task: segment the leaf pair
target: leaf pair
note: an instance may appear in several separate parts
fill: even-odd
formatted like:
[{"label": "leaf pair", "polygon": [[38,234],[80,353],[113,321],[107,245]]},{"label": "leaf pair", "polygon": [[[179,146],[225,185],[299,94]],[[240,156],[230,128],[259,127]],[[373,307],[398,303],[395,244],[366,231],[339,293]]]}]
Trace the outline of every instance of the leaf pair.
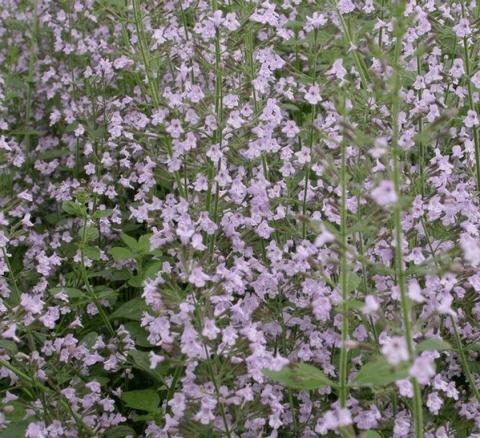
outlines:
[{"label": "leaf pair", "polygon": [[322,387],[329,386],[335,387],[337,384],[332,381],[319,369],[311,365],[304,363],[294,363],[284,366],[280,371],[273,371],[268,369],[264,369],[263,372],[266,376],[289,388],[299,390],[314,390]]},{"label": "leaf pair", "polygon": [[[299,390],[315,390],[327,386],[338,388],[337,384],[329,379],[321,370],[311,365],[304,363],[297,363],[284,366],[280,371],[272,371],[264,368],[263,372],[266,376],[289,388]],[[373,361],[369,362],[362,367],[352,381],[350,386],[386,386],[398,380],[404,379],[408,377],[409,364],[406,363],[399,367],[393,368],[382,356]]]},{"label": "leaf pair", "polygon": [[110,252],[115,261],[120,261],[137,258],[141,256],[145,255],[150,252],[150,240],[151,234],[146,234],[141,236],[138,240],[122,232],[120,236],[126,247],[116,247],[112,248]]}]

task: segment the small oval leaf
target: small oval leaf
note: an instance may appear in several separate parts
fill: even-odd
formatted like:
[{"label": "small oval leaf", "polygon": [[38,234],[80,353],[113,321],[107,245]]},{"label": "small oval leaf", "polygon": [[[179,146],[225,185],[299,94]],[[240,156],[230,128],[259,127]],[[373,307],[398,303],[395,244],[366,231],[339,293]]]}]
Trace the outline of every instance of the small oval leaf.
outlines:
[{"label": "small oval leaf", "polygon": [[300,390],[313,390],[328,386],[335,386],[335,384],[320,370],[314,366],[304,363],[298,363],[296,364],[289,364],[285,366],[279,371],[273,371],[268,369],[264,369],[263,372],[266,376],[276,381],[289,388]]},{"label": "small oval leaf", "polygon": [[426,339],[422,341],[418,344],[416,348],[417,352],[430,351],[445,351],[453,349],[451,345],[446,341],[442,339],[434,338]]},{"label": "small oval leaf", "polygon": [[396,368],[392,367],[383,357],[380,357],[375,360],[367,363],[361,368],[353,380],[351,385],[364,386],[386,386],[398,380],[404,379],[408,377],[408,364],[403,364]]}]

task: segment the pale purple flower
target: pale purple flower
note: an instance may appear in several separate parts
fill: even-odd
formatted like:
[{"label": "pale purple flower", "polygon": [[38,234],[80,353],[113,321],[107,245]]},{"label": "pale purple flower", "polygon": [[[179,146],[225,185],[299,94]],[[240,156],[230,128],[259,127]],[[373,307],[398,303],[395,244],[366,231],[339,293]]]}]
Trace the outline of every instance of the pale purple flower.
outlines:
[{"label": "pale purple flower", "polygon": [[371,191],[371,195],[375,202],[379,205],[383,207],[387,207],[397,202],[398,198],[395,190],[393,182],[389,180],[382,180],[376,188]]},{"label": "pale purple flower", "polygon": [[319,12],[314,12],[311,16],[307,16],[306,19],[306,29],[307,31],[311,31],[315,29],[318,29],[327,23],[327,20],[324,14],[320,14]]},{"label": "pale purple flower", "polygon": [[384,355],[389,363],[393,365],[397,365],[402,362],[408,360],[409,358],[406,341],[403,336],[390,337],[392,338],[387,339],[381,349],[382,354]]},{"label": "pale purple flower", "polygon": [[411,398],[414,396],[413,387],[411,381],[406,379],[401,379],[403,380],[398,380],[395,382],[398,388],[400,395],[407,398]]},{"label": "pale purple flower", "polygon": [[234,31],[238,29],[240,25],[239,21],[238,21],[235,13],[231,12],[232,13],[227,13],[223,22],[223,26],[230,31]]},{"label": "pale purple flower", "polygon": [[330,301],[327,297],[319,296],[312,301],[313,313],[318,321],[325,322],[330,318],[330,313],[332,306]]},{"label": "pale purple flower", "polygon": [[466,127],[471,128],[479,125],[479,122],[478,117],[476,111],[470,110],[467,113],[467,117],[464,119],[464,123]]},{"label": "pale purple flower", "polygon": [[312,105],[314,105],[318,104],[321,100],[320,91],[320,87],[317,85],[313,85],[308,88],[308,90],[304,96],[306,101]]},{"label": "pale purple flower", "polygon": [[343,65],[343,59],[339,59],[335,60],[332,66],[326,73],[326,74],[334,76],[336,78],[341,80],[341,84],[343,84],[345,76],[346,76],[347,72]]},{"label": "pale purple flower", "polygon": [[149,364],[150,369],[154,369],[157,368],[158,364],[164,361],[164,356],[160,355],[157,354],[152,351],[149,352],[149,356],[150,366]]},{"label": "pale purple flower", "polygon": [[215,320],[207,318],[204,321],[204,326],[202,331],[202,335],[211,340],[217,339],[216,338],[220,332],[220,330],[215,324]]},{"label": "pale purple flower", "polygon": [[471,77],[471,81],[474,86],[478,89],[480,89],[480,70],[479,70]]},{"label": "pale purple flower", "polygon": [[338,0],[336,4],[338,9],[341,14],[346,14],[351,12],[355,10],[355,5],[352,0]]},{"label": "pale purple flower", "polygon": [[460,245],[463,251],[465,260],[470,264],[475,267],[480,266],[480,238],[475,238],[467,234],[463,234],[460,238]]},{"label": "pale purple flower", "polygon": [[452,66],[450,70],[450,74],[455,78],[459,78],[465,73],[463,61],[461,58],[456,58],[453,62]]},{"label": "pale purple flower", "polygon": [[368,315],[377,312],[380,307],[378,300],[375,296],[371,295],[367,295],[365,298],[365,304],[362,309],[363,313]]},{"label": "pale purple flower", "polygon": [[10,339],[14,340],[16,342],[20,342],[20,340],[16,334],[17,326],[17,324],[13,323],[4,331],[3,332],[1,335],[3,338]]},{"label": "pale purple flower", "polygon": [[24,293],[22,294],[21,295],[21,304],[24,309],[28,312],[32,313],[33,314],[37,314],[41,312],[45,303],[42,301],[38,295],[32,295]]},{"label": "pale purple flower", "polygon": [[433,358],[424,354],[416,358],[409,372],[410,376],[415,377],[419,383],[423,385],[428,384],[430,380],[435,374],[435,369],[434,365]]},{"label": "pale purple flower", "polygon": [[457,37],[461,38],[466,37],[470,35],[472,31],[468,20],[464,18],[461,18],[458,22],[453,28],[454,31],[457,36]]},{"label": "pale purple flower", "polygon": [[426,404],[429,409],[430,412],[434,415],[438,415],[439,411],[443,404],[443,400],[439,397],[439,393],[435,391],[429,394]]},{"label": "pale purple flower", "polygon": [[424,302],[425,298],[423,297],[421,288],[417,280],[412,279],[408,282],[407,293],[410,299],[415,302],[420,303]]}]

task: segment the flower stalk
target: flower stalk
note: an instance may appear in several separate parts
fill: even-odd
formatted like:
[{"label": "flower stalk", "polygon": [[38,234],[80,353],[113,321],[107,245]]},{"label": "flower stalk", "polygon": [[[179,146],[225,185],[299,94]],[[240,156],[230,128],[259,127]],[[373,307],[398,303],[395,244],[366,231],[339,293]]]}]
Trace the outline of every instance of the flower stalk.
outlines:
[{"label": "flower stalk", "polygon": [[[402,319],[403,321],[404,335],[410,359],[413,360],[415,355],[411,325],[410,308],[410,303],[407,295],[406,280],[406,274],[404,268],[404,261],[402,244],[403,238],[401,218],[402,202],[401,184],[399,139],[400,133],[399,118],[401,103],[400,93],[401,85],[400,71],[401,73],[400,56],[404,31],[402,22],[403,12],[405,8],[405,2],[400,2],[396,9],[396,24],[394,29],[395,39],[392,82],[393,84],[391,96],[392,100],[391,113],[392,128],[391,149],[393,168],[393,178],[394,188],[397,200],[393,207],[393,214],[395,245],[395,264],[396,280],[400,293]],[[416,378],[412,376],[411,380],[414,391],[414,397],[413,412],[415,424],[415,434],[416,438],[423,438],[424,434],[423,419],[423,411],[421,391],[420,386]]]}]

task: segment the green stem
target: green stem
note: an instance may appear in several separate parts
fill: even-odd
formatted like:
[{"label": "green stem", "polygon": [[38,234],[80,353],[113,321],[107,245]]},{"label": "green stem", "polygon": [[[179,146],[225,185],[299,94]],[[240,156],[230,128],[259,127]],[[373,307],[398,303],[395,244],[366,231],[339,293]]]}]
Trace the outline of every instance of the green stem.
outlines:
[{"label": "green stem", "polygon": [[[10,363],[4,360],[5,359],[0,359],[0,365],[10,370],[22,380],[33,387],[36,387],[44,393],[50,392],[50,388],[40,382],[29,376]],[[73,411],[68,401],[61,396],[60,402],[64,408],[65,408],[71,413],[75,420],[78,426],[85,430],[88,436],[95,436],[95,434],[85,422],[84,422],[79,414]]]},{"label": "green stem", "polygon": [[[215,108],[217,123],[217,128],[215,134],[215,141],[221,150],[223,138],[223,88],[222,84],[223,80],[221,60],[220,33],[219,29],[217,27],[215,37]],[[214,163],[211,161],[209,164],[209,172],[207,198],[207,211],[210,211],[212,194],[212,189],[214,181],[215,171]],[[215,192],[213,202],[213,213],[212,217],[215,224],[217,224],[218,220],[219,186],[218,181],[215,185]],[[216,233],[213,233],[211,238],[209,248],[210,256],[212,259],[216,240]],[[212,10],[214,11],[218,9],[217,0],[212,0]],[[221,158],[217,165],[217,174],[219,173],[221,166]]]},{"label": "green stem", "polygon": [[[468,49],[468,38],[463,36],[463,52],[465,68],[465,72],[467,80],[468,100],[469,110],[475,111],[475,105],[473,99],[473,92],[471,80],[470,81],[471,74],[470,55]],[[477,127],[472,125],[472,129],[471,127],[474,142],[475,152],[475,157],[476,179],[477,190],[480,191],[480,141]],[[461,7],[462,5],[462,18],[466,18],[465,10],[464,1],[462,0]]]},{"label": "green stem", "polygon": [[346,251],[347,245],[347,156],[347,144],[344,136],[341,145],[341,199],[340,218],[341,222],[340,226],[341,252],[340,280],[342,297],[342,323],[341,340],[339,385],[340,387],[340,405],[343,409],[346,405],[348,394],[348,352],[346,344],[349,336],[349,323],[348,314],[349,310],[348,301],[348,271]]},{"label": "green stem", "polygon": [[[383,25],[379,30],[378,41],[378,45],[381,49],[382,48],[383,42],[382,43],[383,37]],[[385,0],[382,0],[381,3],[380,20],[383,21],[384,17]]]},{"label": "green stem", "polygon": [[15,276],[9,259],[8,254],[5,248],[2,248],[2,251],[5,262],[6,263],[9,274],[9,276],[13,286],[13,290],[18,304],[21,300],[21,295]]},{"label": "green stem", "polygon": [[[8,269],[10,279],[12,283],[15,295],[18,305],[21,301],[21,294],[16,277],[9,259],[6,249],[2,248],[4,259]],[[35,341],[30,327],[26,325],[25,330],[27,335],[28,343],[31,352],[36,351]]]},{"label": "green stem", "polygon": [[258,111],[258,104],[257,100],[255,87],[253,85],[253,81],[255,78],[255,68],[253,52],[254,52],[254,32],[250,31],[246,33],[245,41],[246,55],[247,61],[248,63],[251,86],[252,96],[254,105],[255,115]]},{"label": "green stem", "polygon": [[30,45],[29,49],[30,51],[28,75],[26,82],[27,89],[25,111],[25,127],[26,131],[25,136],[25,153],[27,165],[31,166],[31,130],[32,100],[36,55],[35,50],[36,42],[36,38],[38,30],[37,6],[37,2],[34,2],[33,21],[31,31]]},{"label": "green stem", "polygon": [[[421,135],[423,131],[423,121],[421,116],[418,122],[418,131],[420,135],[418,147],[418,164],[419,168],[420,188],[420,192],[423,198],[425,195],[425,186],[424,182],[425,176],[425,146]],[[421,61],[420,57],[418,53],[418,43],[417,46],[417,73],[420,77],[422,71],[421,66]],[[421,95],[420,89],[417,93],[418,98],[420,99]]]},{"label": "green stem", "polygon": [[215,373],[211,365],[210,359],[208,355],[208,351],[207,346],[203,343],[204,347],[206,356],[207,368],[214,386],[214,388],[219,405],[220,411],[224,425],[226,434],[228,438],[232,438],[232,434],[228,425],[228,421],[226,415],[223,403],[220,399],[220,392],[218,384]]},{"label": "green stem", "polygon": [[[156,108],[160,108],[160,99],[157,88],[151,74],[148,53],[148,45],[147,43],[140,4],[140,0],[132,0],[135,25],[137,33],[140,53],[143,61],[144,66],[151,97]],[[179,171],[175,171],[174,174],[176,183],[178,187],[181,196],[186,197],[186,187],[183,187],[181,175],[180,175]],[[167,153],[170,158],[173,156],[173,150],[169,140],[165,141]]]},{"label": "green stem", "polygon": [[[392,109],[391,108],[392,128],[392,150],[393,172],[393,180],[397,201],[394,206],[393,211],[393,218],[395,229],[395,262],[396,280],[400,291],[401,307],[404,330],[404,335],[409,355],[413,361],[415,353],[413,343],[410,315],[410,304],[407,296],[406,283],[406,274],[404,268],[402,241],[401,210],[402,206],[401,199],[401,195],[400,152],[398,142],[400,133],[399,122],[399,116],[401,104],[400,93],[401,84],[400,71],[400,55],[404,31],[402,24],[403,13],[405,6],[405,2],[403,1],[396,5],[396,25],[394,31],[396,38],[394,51],[393,72]],[[423,438],[424,434],[422,401],[421,390],[416,378],[412,377],[411,381],[414,389],[414,413],[416,438]]]},{"label": "green stem", "polygon": [[86,237],[87,219],[85,218],[83,226],[82,235],[82,243],[80,247],[80,269],[85,286],[100,315],[103,321],[111,336],[113,337],[115,336],[115,332],[108,317],[105,312],[95,292],[91,286],[89,280],[84,260],[84,248],[86,244]]},{"label": "green stem", "polygon": [[369,75],[368,71],[365,67],[360,57],[351,33],[350,28],[343,15],[337,10],[337,13],[340,19],[343,30],[344,35],[347,40],[351,49],[355,64],[357,69],[360,76],[361,83],[365,90],[368,90]]},{"label": "green stem", "polygon": [[[307,164],[305,173],[303,198],[302,209],[303,220],[302,225],[302,238],[305,239],[307,232],[307,220],[306,216],[307,212],[307,200],[308,186],[310,178],[312,156],[310,156],[310,161]],[[314,43],[312,49],[310,71],[312,71],[313,83],[316,84],[317,80],[317,58],[318,54],[317,45],[318,32],[316,29],[314,32]],[[309,144],[310,155],[312,155],[314,141],[315,135],[315,131],[314,122],[316,117],[316,113],[317,105],[311,105],[311,114],[310,127]]]},{"label": "green stem", "polygon": [[[467,379],[476,398],[480,403],[480,392],[477,386],[469,365],[464,349],[460,334],[458,328],[457,324],[454,317],[450,314],[450,319],[454,333],[454,337],[463,371]],[[424,220],[422,218],[422,223],[424,230],[425,235],[427,242],[429,248],[438,274],[441,274],[440,266],[437,260],[436,252],[432,245],[427,227]]]},{"label": "green stem", "polygon": [[480,392],[476,384],[475,380],[468,364],[468,362],[463,346],[462,342],[456,322],[453,316],[451,314],[450,319],[452,325],[459,355],[460,360],[466,377],[477,400],[480,402]]},{"label": "green stem", "polygon": [[[213,384],[215,393],[222,418],[224,424],[225,432],[228,438],[232,438],[232,433],[229,427],[224,405],[221,396],[220,389],[217,378],[218,375],[213,369],[210,356],[207,345],[202,338],[201,342],[204,348],[208,374]],[[194,301],[195,309],[195,314],[197,321],[198,327],[203,327],[203,315],[200,310],[200,306],[194,294],[192,296]]]}]

